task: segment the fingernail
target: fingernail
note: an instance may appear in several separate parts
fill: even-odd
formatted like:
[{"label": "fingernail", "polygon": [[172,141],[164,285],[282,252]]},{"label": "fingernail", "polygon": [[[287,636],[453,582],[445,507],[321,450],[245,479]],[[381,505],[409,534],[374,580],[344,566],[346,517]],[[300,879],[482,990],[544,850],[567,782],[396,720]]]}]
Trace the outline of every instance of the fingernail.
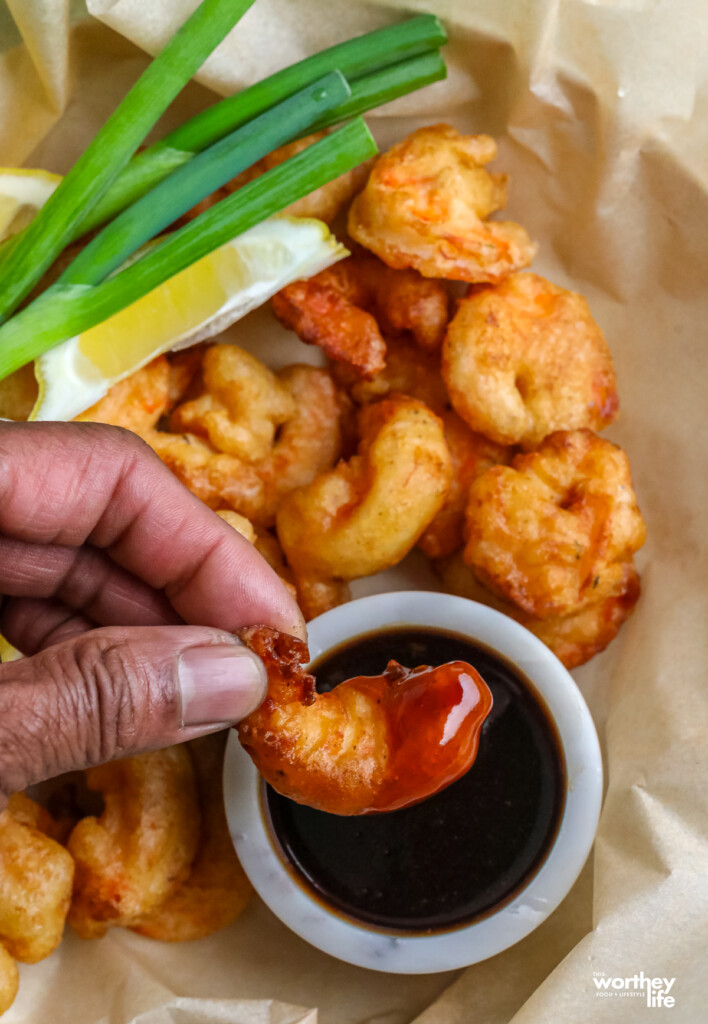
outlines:
[{"label": "fingernail", "polygon": [[267,679],[265,669],[260,659],[246,647],[235,644],[187,648],[179,658],[178,671],[182,705],[182,726],[187,727],[212,725],[218,723],[236,723],[258,707],[266,695]]}]

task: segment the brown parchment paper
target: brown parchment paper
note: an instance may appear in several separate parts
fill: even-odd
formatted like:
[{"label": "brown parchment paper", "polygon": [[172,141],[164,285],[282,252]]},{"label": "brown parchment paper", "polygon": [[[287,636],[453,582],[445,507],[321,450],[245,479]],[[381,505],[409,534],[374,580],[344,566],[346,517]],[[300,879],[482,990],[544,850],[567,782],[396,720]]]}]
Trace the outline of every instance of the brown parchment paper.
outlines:
[{"label": "brown parchment paper", "polygon": [[[369,119],[382,146],[420,124],[450,119],[460,129],[489,132],[500,138],[499,168],[512,174],[510,213],[542,244],[534,269],[585,293],[610,342],[619,376],[622,413],[610,436],[628,450],[650,538],[639,558],[644,592],[636,613],[609,650],[575,674],[596,719],[606,759],[608,787],[594,854],[571,894],[551,918],[521,944],[486,962],[453,975],[394,977],[351,968],[315,951],[291,934],[256,900],[234,927],[200,942],[170,948],[117,930],[99,942],[81,943],[70,934],[49,961],[22,970],[20,997],[4,1021],[55,1024],[315,1023],[519,1024],[653,1021],[708,1022],[708,602],[706,598],[708,397],[708,6],[701,0],[259,0],[164,119],[167,126],[209,102],[211,88],[226,93],[332,42],[415,11],[432,10],[445,19],[450,35],[448,80],[378,112]],[[196,4],[196,0],[87,0],[0,0],[0,161],[66,170],[145,64],[144,50],[155,51]],[[233,329],[232,336],[279,364],[309,355],[262,310]],[[672,1009],[648,1008],[644,997],[598,997],[593,977],[629,978],[638,973],[674,980]],[[419,557],[381,578],[357,584],[357,593],[410,585],[434,589],[437,583]]]}]

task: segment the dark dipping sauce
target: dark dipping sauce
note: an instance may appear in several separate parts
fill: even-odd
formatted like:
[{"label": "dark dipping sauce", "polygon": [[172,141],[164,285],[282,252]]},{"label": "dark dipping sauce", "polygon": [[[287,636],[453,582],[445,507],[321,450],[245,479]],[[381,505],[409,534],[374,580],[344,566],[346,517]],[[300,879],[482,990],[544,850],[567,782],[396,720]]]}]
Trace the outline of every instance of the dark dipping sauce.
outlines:
[{"label": "dark dipping sauce", "polygon": [[459,635],[430,629],[400,627],[363,635],[329,653],[312,667],[320,693],[353,676],[381,674],[391,658],[408,667],[463,660],[477,669],[493,693],[493,708],[482,729],[478,755],[469,772],[448,788],[415,806],[383,814],[341,817],[300,805],[266,787],[270,827],[295,874],[318,899],[346,916],[392,932],[428,932],[466,925],[512,899],[539,869],[555,839],[565,802],[565,768],[558,734],[540,697],[518,670],[497,655]]}]

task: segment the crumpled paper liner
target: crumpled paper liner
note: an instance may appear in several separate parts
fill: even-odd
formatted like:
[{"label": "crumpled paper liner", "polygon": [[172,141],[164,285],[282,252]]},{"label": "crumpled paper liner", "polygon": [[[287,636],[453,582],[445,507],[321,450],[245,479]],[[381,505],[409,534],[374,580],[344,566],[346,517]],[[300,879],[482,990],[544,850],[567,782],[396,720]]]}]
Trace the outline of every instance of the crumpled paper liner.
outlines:
[{"label": "crumpled paper liner", "polygon": [[[650,537],[639,559],[644,593],[635,614],[608,651],[575,673],[598,725],[606,759],[608,790],[594,854],[571,894],[551,918],[515,948],[459,974],[409,978],[373,974],[336,962],[296,939],[256,900],[233,927],[202,942],[169,948],[121,931],[89,944],[68,936],[57,955],[23,971],[20,997],[4,1019],[10,1024],[106,1024],[316,1020],[330,1024],[406,1024],[532,1024],[653,1021],[698,1024],[708,1019],[708,749],[706,483],[708,347],[702,339],[708,311],[708,10],[698,0],[282,0],[259,0],[164,120],[169,126],[209,101],[205,85],[226,93],[340,38],[393,21],[404,12],[431,10],[443,16],[451,33],[449,80],[379,111],[369,120],[384,147],[419,124],[449,119],[459,128],[500,136],[499,168],[512,174],[509,216],[521,220],[542,246],[534,269],[584,293],[608,336],[618,373],[623,413],[608,435],[628,450]],[[138,46],[154,52],[197,0],[88,0],[88,10],[102,22],[82,20],[82,0],[7,0],[27,43],[23,48],[6,10],[0,11],[0,161],[65,170],[146,63]],[[593,976],[628,977],[638,973],[673,979],[674,1008],[648,1009],[644,998],[597,997]],[[262,311],[232,330],[231,336],[283,360],[309,356]],[[401,568],[355,586],[357,594],[394,587],[436,587],[425,561],[414,553]]]}]

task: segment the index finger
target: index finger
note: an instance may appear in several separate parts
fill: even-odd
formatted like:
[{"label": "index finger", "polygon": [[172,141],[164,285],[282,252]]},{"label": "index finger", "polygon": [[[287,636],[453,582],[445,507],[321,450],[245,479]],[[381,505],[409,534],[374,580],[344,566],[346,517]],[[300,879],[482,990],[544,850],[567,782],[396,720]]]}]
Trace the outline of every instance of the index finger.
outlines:
[{"label": "index finger", "polygon": [[119,428],[87,423],[1,423],[0,428],[0,533],[26,542],[75,546],[89,544],[105,550],[114,561],[156,589],[163,590],[178,614],[188,623],[234,631],[242,626],[261,622],[302,637],[306,634],[301,612],[278,576],[247,541],[184,488],[142,440]]}]

